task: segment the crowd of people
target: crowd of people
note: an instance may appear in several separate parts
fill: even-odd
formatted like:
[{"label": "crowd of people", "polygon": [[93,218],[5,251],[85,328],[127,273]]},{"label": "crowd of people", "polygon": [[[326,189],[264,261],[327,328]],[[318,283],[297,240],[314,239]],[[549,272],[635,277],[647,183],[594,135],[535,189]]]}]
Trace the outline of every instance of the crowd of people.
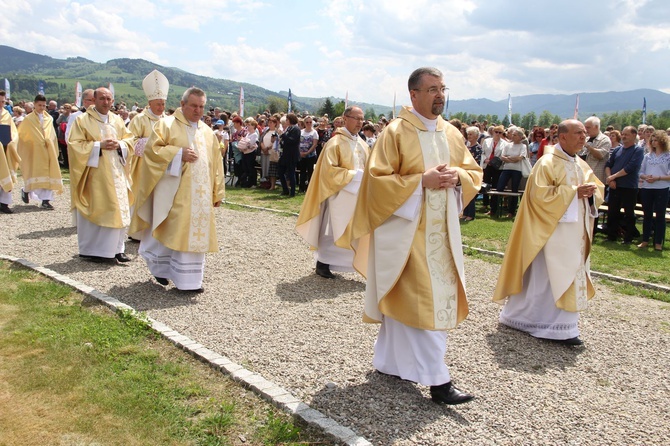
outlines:
[{"label": "crowd of people", "polygon": [[[79,256],[89,262],[129,262],[124,249],[129,238],[140,243],[138,251],[157,283],[187,292],[203,292],[205,253],[218,251],[214,209],[223,201],[226,178],[236,187],[275,189],[279,182],[282,196],[305,194],[296,229],[315,251],[316,274],[326,279],[336,278],[332,271],[357,271],[367,279],[363,320],[381,324],[372,362],[380,373],[430,386],[432,400],[441,404],[464,404],[474,397],[455,388],[444,359],[448,331],[463,321],[468,313],[459,220],[475,219],[475,199],[483,192],[483,209],[494,216],[503,204],[490,191],[504,192],[510,183],[507,216],[515,219],[493,300],[505,304],[499,322],[537,337],[573,346],[580,344],[578,317],[595,293],[589,273],[589,255],[601,204],[608,200],[607,239],[632,243],[636,235],[634,210],[639,194],[645,214],[640,248],[663,249],[670,180],[668,133],[646,126],[601,130],[597,116],[529,129],[484,122],[464,123],[442,119],[446,91],[440,70],[422,67],[411,74],[407,83],[412,106],[403,108],[396,119],[366,122],[362,108],[350,105],[339,117],[267,112],[248,117],[215,108],[205,112],[206,92],[193,86],[185,91],[176,110],[165,110],[169,86],[168,78],[154,69],[142,82],[147,106],[117,104],[108,88],[83,91],[81,110],[71,104],[60,106],[40,95],[11,109],[0,90],[0,143],[0,211],[9,214],[18,169],[23,176],[22,201],[41,200],[41,209],[52,210],[55,196],[64,190],[58,163],[69,168],[71,208],[76,221]],[[525,193],[518,193],[525,177]]]}]

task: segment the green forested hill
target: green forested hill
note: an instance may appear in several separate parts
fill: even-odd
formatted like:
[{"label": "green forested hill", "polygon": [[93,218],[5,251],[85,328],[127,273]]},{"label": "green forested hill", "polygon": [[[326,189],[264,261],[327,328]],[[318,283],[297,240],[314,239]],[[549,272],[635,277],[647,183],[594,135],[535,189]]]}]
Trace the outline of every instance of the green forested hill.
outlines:
[{"label": "green forested hill", "polygon": [[[76,81],[81,83],[83,89],[106,86],[111,82],[114,86],[116,102],[120,102],[145,104],[146,100],[141,87],[142,80],[153,68],[160,71],[170,80],[170,91],[168,99],[168,107],[177,107],[182,92],[191,86],[197,86],[207,91],[209,107],[220,107],[227,110],[238,110],[240,86],[244,88],[245,98],[245,114],[249,115],[269,108],[272,112],[285,110],[287,105],[286,94],[274,92],[251,84],[196,75],[177,68],[165,67],[140,59],[116,59],[103,63],[97,63],[81,57],[57,59],[20,50],[11,47],[0,45],[0,78],[7,78],[11,85],[11,96],[13,101],[32,100],[37,92],[39,80],[44,81],[45,94],[49,100],[54,99],[61,103],[74,101]],[[299,97],[293,94],[293,108],[300,111],[308,110],[314,113],[323,105],[325,98],[307,98]],[[388,114],[390,107],[371,104],[358,104],[365,110],[372,108],[376,114],[384,113]],[[340,99],[331,98],[335,103]]]}]

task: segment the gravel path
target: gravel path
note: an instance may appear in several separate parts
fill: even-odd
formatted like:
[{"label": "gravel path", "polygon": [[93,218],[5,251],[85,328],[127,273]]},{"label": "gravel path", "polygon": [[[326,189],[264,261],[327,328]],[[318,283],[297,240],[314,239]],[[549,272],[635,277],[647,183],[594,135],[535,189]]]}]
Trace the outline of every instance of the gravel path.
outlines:
[{"label": "gravel path", "polygon": [[[206,256],[205,293],[188,297],[153,283],[144,262],[137,255],[138,244],[128,244],[126,251],[135,261],[119,266],[86,263],[77,258],[76,230],[70,226],[67,193],[54,202],[56,211],[40,211],[36,205],[15,205],[15,215],[0,215],[4,233],[0,241],[0,253],[27,259],[92,286],[115,297],[282,386],[301,399],[377,445],[505,444],[514,445],[665,445],[670,444],[670,379],[670,304],[623,295],[596,282],[598,295],[580,321],[585,348],[575,349],[540,341],[497,324],[498,306],[490,301],[500,266],[477,259],[465,258],[471,314],[451,335],[446,359],[457,386],[476,395],[475,402],[455,408],[440,407],[427,400],[427,388],[380,375],[372,370],[371,357],[377,327],[360,322],[364,281],[355,274],[341,274],[337,280],[322,279],[313,274],[313,261],[307,246],[293,231],[295,218],[264,212],[218,209],[217,214],[221,252]],[[15,190],[14,203],[21,202]]]}]

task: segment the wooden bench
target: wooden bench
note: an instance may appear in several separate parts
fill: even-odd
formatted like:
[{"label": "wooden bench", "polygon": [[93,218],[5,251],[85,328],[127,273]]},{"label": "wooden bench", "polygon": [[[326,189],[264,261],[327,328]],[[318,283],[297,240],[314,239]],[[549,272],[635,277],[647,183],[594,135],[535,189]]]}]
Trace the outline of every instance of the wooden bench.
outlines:
[{"label": "wooden bench", "polygon": [[[514,192],[510,190],[498,191],[493,189],[488,191],[483,191],[482,193],[487,195],[491,197],[502,197],[503,199],[506,197],[514,197],[521,198],[524,192],[522,189],[518,192]],[[502,201],[498,203],[495,216],[501,218],[502,216],[504,205]]]}]

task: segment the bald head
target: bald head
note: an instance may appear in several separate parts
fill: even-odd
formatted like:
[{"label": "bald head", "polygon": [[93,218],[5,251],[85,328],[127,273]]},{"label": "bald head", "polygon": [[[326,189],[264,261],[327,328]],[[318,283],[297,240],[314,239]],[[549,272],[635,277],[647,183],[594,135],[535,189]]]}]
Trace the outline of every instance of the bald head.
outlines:
[{"label": "bald head", "polygon": [[562,121],[558,126],[558,135],[561,148],[567,153],[572,156],[576,155],[583,147],[586,140],[586,130],[584,126],[580,121],[573,119]]},{"label": "bald head", "polygon": [[96,89],[94,93],[94,99],[95,107],[98,112],[103,115],[107,115],[113,104],[114,99],[112,94],[110,90],[101,86],[100,88]]}]

